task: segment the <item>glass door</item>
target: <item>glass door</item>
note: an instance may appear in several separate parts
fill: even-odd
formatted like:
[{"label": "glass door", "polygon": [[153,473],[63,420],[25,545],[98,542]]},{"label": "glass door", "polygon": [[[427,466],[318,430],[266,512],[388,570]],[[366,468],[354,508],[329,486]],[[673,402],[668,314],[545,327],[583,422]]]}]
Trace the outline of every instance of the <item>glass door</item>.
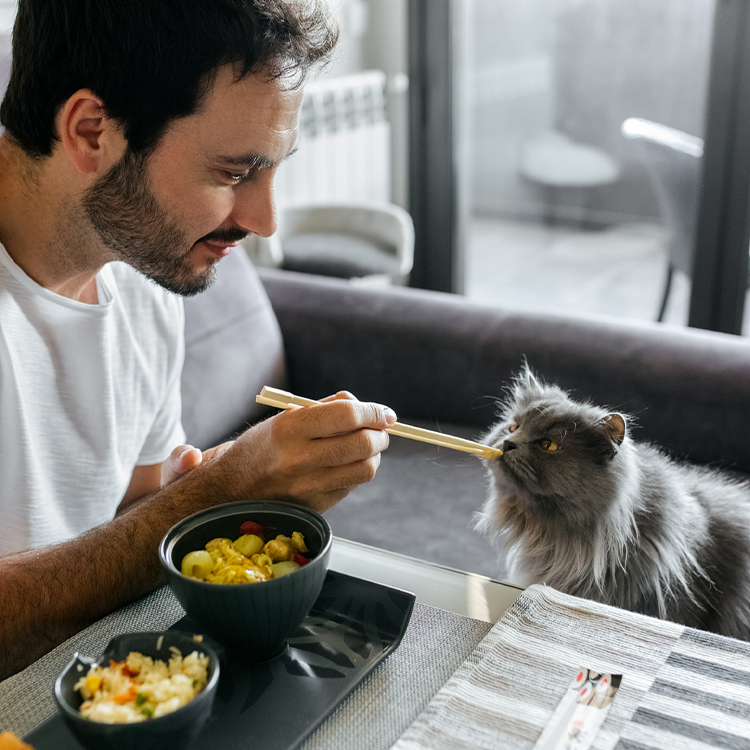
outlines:
[{"label": "glass door", "polygon": [[687,325],[689,315],[693,250],[698,212],[716,0],[488,0],[466,0],[458,5],[465,43],[455,66],[467,101],[462,150],[466,153],[468,196],[464,276],[465,294],[471,299],[512,308],[563,313],[604,314]]}]

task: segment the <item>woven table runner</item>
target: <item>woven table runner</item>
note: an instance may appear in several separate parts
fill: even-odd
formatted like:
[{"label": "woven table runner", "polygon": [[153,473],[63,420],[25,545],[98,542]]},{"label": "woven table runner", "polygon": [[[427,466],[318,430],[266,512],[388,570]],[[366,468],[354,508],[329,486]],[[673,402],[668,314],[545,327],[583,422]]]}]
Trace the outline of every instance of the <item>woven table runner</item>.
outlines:
[{"label": "woven table runner", "polygon": [[623,681],[592,747],[597,749],[636,750],[674,748],[700,750],[710,747],[750,749],[750,644],[568,596],[543,586],[532,586],[524,592],[448,681],[426,709],[395,744],[393,750],[459,750],[463,748],[532,748],[580,666],[598,671],[623,674]]}]

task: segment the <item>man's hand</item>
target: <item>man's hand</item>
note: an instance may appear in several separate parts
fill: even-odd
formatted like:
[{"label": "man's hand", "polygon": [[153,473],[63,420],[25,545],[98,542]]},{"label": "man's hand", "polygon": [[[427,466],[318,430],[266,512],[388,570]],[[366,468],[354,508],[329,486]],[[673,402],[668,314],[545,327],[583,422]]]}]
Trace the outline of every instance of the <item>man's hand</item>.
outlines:
[{"label": "man's hand", "polygon": [[379,404],[359,402],[349,393],[341,392],[316,405],[284,411],[250,428],[228,448],[215,465],[217,470],[222,467],[220,483],[234,495],[235,499],[268,498],[292,500],[303,503],[320,512],[330,508],[357,486],[374,478],[380,462],[380,453],[387,448],[389,437],[385,430],[397,421],[393,410]]},{"label": "man's hand", "polygon": [[190,445],[178,445],[161,467],[161,487],[165,487],[202,464],[220,458],[212,484],[214,493],[227,499],[270,498],[301,502],[320,512],[325,511],[344,497],[355,487],[374,478],[380,462],[380,453],[387,448],[389,439],[385,429],[395,423],[397,417],[392,410],[382,405],[360,402],[349,392],[340,392],[315,405],[282,412],[249,429],[237,440],[224,443],[202,452]]}]

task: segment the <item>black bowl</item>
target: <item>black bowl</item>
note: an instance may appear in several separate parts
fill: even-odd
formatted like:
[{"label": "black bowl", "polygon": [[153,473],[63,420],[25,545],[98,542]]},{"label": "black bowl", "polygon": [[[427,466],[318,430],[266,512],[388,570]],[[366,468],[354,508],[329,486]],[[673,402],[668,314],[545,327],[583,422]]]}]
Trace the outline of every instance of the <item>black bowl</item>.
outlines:
[{"label": "black bowl", "polygon": [[[185,633],[169,631],[124,634],[113,638],[100,658],[95,660],[76,654],[55,682],[55,696],[66,722],[81,743],[91,750],[149,750],[158,748],[187,746],[209,718],[219,679],[219,656],[208,644],[195,641],[192,636]],[[110,659],[117,661],[124,660],[131,651],[137,651],[153,658],[168,661],[172,655],[171,646],[177,647],[185,657],[195,649],[209,657],[208,680],[207,687],[191,701],[179,709],[164,716],[132,724],[109,724],[93,721],[82,716],[79,710],[83,700],[79,692],[74,689],[75,683],[94,665],[108,665]]]},{"label": "black bowl", "polygon": [[[260,662],[277,657],[285,650],[287,641],[308,614],[319,594],[327,572],[332,540],[331,528],[320,515],[311,510],[290,503],[242,501],[214,507],[190,516],[177,524],[166,534],[159,547],[159,558],[166,572],[171,589],[190,618],[210,636],[233,653],[249,661]],[[299,569],[280,578],[257,583],[237,584],[216,584],[189,578],[180,572],[182,559],[189,552],[203,549],[206,543],[217,537],[235,539],[240,536],[239,527],[243,521],[254,521],[267,527],[274,537],[280,533],[290,537],[293,531],[302,532],[312,560]]]}]

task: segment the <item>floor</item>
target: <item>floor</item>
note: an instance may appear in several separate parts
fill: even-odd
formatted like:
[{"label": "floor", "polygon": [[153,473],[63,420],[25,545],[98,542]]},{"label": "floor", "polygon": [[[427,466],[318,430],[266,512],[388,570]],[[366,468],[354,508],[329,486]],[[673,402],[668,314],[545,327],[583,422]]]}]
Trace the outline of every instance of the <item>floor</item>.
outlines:
[{"label": "floor", "polygon": [[[465,295],[475,301],[520,309],[554,311],[568,313],[604,314],[646,320],[656,320],[662,295],[665,272],[664,230],[655,225],[627,225],[594,231],[590,231],[505,220],[474,218],[470,225],[465,268]],[[691,285],[687,277],[675,274],[665,318],[666,323],[686,326]],[[743,335],[750,336],[750,293],[745,308]]]}]

